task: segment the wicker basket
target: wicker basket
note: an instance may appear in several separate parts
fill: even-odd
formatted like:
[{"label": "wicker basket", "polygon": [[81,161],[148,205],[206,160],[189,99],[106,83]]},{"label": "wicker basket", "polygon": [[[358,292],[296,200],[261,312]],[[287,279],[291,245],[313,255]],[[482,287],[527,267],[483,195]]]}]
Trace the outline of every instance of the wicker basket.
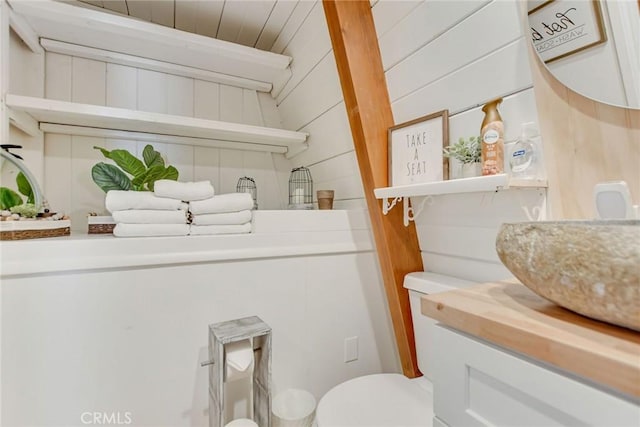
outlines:
[{"label": "wicker basket", "polygon": [[88,234],[112,234],[115,226],[115,224],[88,224]]},{"label": "wicker basket", "polygon": [[31,224],[25,224],[25,228],[7,229],[0,231],[0,240],[3,241],[19,240],[39,238],[58,237],[70,235],[70,221],[66,220],[62,220],[58,221],[48,221],[47,227],[43,227],[33,224],[33,228],[28,228]]},{"label": "wicker basket", "polygon": [[110,216],[88,216],[88,234],[112,234],[114,228],[116,224]]}]

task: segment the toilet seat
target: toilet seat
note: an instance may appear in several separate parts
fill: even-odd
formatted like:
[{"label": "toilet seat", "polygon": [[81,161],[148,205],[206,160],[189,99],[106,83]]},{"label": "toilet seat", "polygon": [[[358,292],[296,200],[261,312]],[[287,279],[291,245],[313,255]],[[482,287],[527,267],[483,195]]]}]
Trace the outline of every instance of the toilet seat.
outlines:
[{"label": "toilet seat", "polygon": [[318,427],[339,427],[410,426],[431,427],[433,415],[433,399],[432,394],[428,389],[419,385],[414,381],[398,374],[378,374],[359,377],[337,385],[321,398],[316,411],[316,421]]}]

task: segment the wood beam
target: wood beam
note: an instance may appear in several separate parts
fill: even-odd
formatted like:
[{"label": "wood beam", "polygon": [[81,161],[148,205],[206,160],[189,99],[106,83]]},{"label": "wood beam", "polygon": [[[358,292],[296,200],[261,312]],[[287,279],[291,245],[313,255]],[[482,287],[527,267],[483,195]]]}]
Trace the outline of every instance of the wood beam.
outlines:
[{"label": "wood beam", "polygon": [[388,186],[387,131],[394,123],[387,87],[369,0],[346,1],[342,0],[322,0],[342,88],[345,103],[372,225],[388,303],[403,371],[406,376],[413,377],[420,375],[417,365],[408,293],[403,287],[404,276],[409,272],[424,271],[414,224],[404,228],[401,208],[394,209],[386,216],[382,214],[381,202],[374,197],[374,188]]}]

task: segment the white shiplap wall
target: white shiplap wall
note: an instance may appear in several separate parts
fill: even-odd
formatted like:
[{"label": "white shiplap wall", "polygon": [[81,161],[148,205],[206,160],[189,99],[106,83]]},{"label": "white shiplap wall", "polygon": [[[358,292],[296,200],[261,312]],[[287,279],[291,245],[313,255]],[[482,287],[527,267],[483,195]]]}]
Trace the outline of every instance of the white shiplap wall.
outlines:
[{"label": "white shiplap wall", "polygon": [[[273,98],[268,93],[126,66],[47,52],[45,63],[46,98],[154,112],[280,128],[282,127]],[[290,165],[283,155],[167,143],[152,143],[154,147],[165,155],[167,161],[178,168],[181,181],[211,180],[218,194],[233,192],[239,177],[247,175],[255,178],[258,188],[258,204],[261,209],[281,209],[285,207],[288,175]],[[103,159],[99,151],[92,149],[95,144],[109,149],[123,148],[139,155],[147,142],[51,134],[45,136],[45,183],[53,183],[44,189],[51,206],[71,214],[73,227],[77,231],[86,230],[86,216],[88,212],[103,212],[104,193],[91,182],[90,171],[92,166]]]},{"label": "white shiplap wall", "polygon": [[309,149],[292,158],[293,166],[305,166],[310,169],[314,182],[314,189],[335,189],[334,208],[351,208],[364,206],[364,196],[338,75],[323,8],[321,2],[299,2],[287,26],[274,45],[272,51],[289,55],[294,58],[291,65],[292,77],[277,95],[276,99],[284,128],[309,132]]},{"label": "white shiplap wall", "polygon": [[[512,142],[519,135],[521,122],[538,122],[519,3],[515,1],[404,1],[380,0],[372,6],[395,122],[400,123],[444,109],[450,110],[450,142],[462,137],[478,134],[483,115],[480,108],[485,102],[500,96],[505,97],[500,109],[505,125],[505,139]],[[291,79],[276,98],[285,128],[310,132],[309,149],[292,159],[295,165],[307,165],[312,172],[315,187],[336,189],[336,206],[364,206],[364,195],[332,50],[321,3],[300,2],[297,7],[297,30],[290,29],[288,40],[282,35],[272,50],[293,56]],[[543,207],[544,193],[537,190],[521,190],[512,192],[437,197],[422,211],[418,232],[423,242],[423,257],[427,269],[455,275],[467,270],[470,280],[489,280],[509,275],[496,257],[493,247],[497,227],[503,221],[522,221],[534,216],[534,207]]]},{"label": "white shiplap wall", "polygon": [[[380,22],[385,31],[379,33],[379,40],[395,122],[400,123],[444,109],[449,111],[449,142],[459,138],[478,134],[483,117],[481,106],[486,102],[497,97],[504,97],[500,110],[505,125],[505,141],[513,141],[519,136],[521,123],[538,121],[527,54],[527,39],[522,27],[520,4],[516,1],[429,1],[404,6],[411,12],[397,17],[396,23],[390,23],[387,10],[396,2],[381,0],[372,8],[377,26]],[[430,199],[418,198],[413,200],[415,206],[424,206],[416,221],[425,269],[477,281],[493,280],[511,276],[498,259],[495,250],[495,237],[500,223],[522,221],[541,217],[536,209],[541,209],[544,215],[545,191],[531,189],[494,192],[437,196]]]}]

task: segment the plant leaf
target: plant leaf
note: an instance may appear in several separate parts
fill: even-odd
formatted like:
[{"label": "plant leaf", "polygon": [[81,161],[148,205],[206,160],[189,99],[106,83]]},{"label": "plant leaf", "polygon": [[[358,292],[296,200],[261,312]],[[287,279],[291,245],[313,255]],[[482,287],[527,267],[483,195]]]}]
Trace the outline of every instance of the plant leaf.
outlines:
[{"label": "plant leaf", "polygon": [[146,186],[150,191],[154,191],[154,185],[156,181],[162,179],[177,180],[179,175],[179,174],[176,168],[172,166],[165,167],[157,165],[149,169],[149,173],[146,178],[145,181]]},{"label": "plant leaf", "polygon": [[20,171],[16,177],[16,181],[18,188],[19,192],[27,197],[26,203],[30,204],[34,204],[34,193],[31,185],[24,174]]},{"label": "plant leaf", "polygon": [[110,158],[125,172],[135,177],[144,174],[146,170],[144,163],[126,150],[122,149],[117,149],[110,152]]},{"label": "plant leaf", "polygon": [[130,190],[132,186],[131,180],[117,167],[113,165],[100,162],[93,166],[92,171],[92,177],[94,181],[105,193],[111,190]]},{"label": "plant leaf", "polygon": [[165,170],[163,174],[159,179],[165,179],[177,181],[179,177],[179,171],[173,166],[168,166]]},{"label": "plant leaf", "polygon": [[21,198],[19,194],[12,190],[8,188],[4,187],[0,187],[0,209],[7,210],[14,206],[20,205],[23,203]]},{"label": "plant leaf", "polygon": [[144,190],[144,185],[147,181],[149,178],[150,174],[157,174],[157,173],[156,169],[159,168],[164,169],[164,167],[159,165],[148,169],[142,174],[135,177],[132,181],[135,190]]},{"label": "plant leaf", "polygon": [[166,165],[162,157],[160,152],[157,151],[149,144],[144,147],[142,155],[145,163],[148,168],[152,168],[154,166],[159,165],[163,167]]},{"label": "plant leaf", "polygon": [[166,167],[159,165],[155,165],[149,169],[142,184],[150,191],[154,191],[154,183],[159,179],[161,179],[161,177],[164,173]]},{"label": "plant leaf", "polygon": [[110,159],[110,151],[107,150],[101,147],[97,146],[93,146],[94,149],[97,149],[101,151],[104,157]]}]

